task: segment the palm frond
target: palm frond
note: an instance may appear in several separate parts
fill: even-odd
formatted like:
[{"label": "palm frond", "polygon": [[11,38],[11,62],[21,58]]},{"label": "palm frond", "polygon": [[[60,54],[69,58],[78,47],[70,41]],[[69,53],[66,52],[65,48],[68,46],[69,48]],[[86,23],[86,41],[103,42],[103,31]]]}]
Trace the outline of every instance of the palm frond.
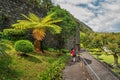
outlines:
[{"label": "palm frond", "polygon": [[17,20],[17,22],[24,25],[25,24],[30,24],[28,25],[32,24],[34,24],[27,20]]},{"label": "palm frond", "polygon": [[27,16],[23,14],[20,14],[28,20],[32,22],[34,22],[32,19]]},{"label": "palm frond", "polygon": [[43,25],[45,26],[49,29],[50,29],[53,34],[57,34],[61,32],[62,28],[59,26],[54,24],[48,25],[50,24],[45,24],[47,25]]},{"label": "palm frond", "polygon": [[44,18],[43,18],[41,22],[43,23],[47,23],[47,22],[52,20],[52,16],[56,13],[52,13],[50,14]]},{"label": "palm frond", "polygon": [[11,25],[16,29],[25,29],[32,28],[37,24],[39,23],[29,21],[27,20],[17,20],[17,23]]},{"label": "palm frond", "polygon": [[38,16],[32,13],[30,13],[29,16],[30,19],[36,22],[39,22],[40,20]]},{"label": "palm frond", "polygon": [[51,24],[61,22],[63,20],[58,19],[60,20],[54,20],[47,22],[47,24]]},{"label": "palm frond", "polygon": [[34,25],[34,28],[44,28],[45,30],[45,27],[43,25],[45,24],[41,23],[37,23],[35,27]]}]

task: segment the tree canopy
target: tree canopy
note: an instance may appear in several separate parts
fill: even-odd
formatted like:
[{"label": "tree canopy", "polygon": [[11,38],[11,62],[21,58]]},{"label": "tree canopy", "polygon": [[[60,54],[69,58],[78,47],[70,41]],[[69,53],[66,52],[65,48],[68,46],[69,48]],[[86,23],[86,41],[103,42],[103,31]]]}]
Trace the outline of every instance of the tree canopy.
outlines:
[{"label": "tree canopy", "polygon": [[70,35],[74,35],[74,37],[76,33],[75,33],[78,26],[77,22],[75,20],[71,14],[67,11],[63,9],[62,9],[58,6],[54,6],[56,7],[51,8],[49,12],[47,13],[49,14],[53,12],[56,12],[56,15],[52,16],[56,19],[59,18],[63,20],[60,24],[60,25],[62,28],[63,29],[61,33],[62,37],[62,38],[66,38],[70,36]]}]

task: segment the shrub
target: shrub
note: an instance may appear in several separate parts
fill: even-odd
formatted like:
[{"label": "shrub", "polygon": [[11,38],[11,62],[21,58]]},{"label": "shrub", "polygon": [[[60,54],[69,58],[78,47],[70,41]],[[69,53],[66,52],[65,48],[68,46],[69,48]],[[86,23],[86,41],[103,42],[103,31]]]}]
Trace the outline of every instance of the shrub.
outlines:
[{"label": "shrub", "polygon": [[19,30],[11,29],[4,29],[3,32],[3,37],[6,39],[12,40],[16,40],[21,39],[24,35],[25,37],[26,31],[24,30],[17,29]]},{"label": "shrub", "polygon": [[20,41],[16,41],[15,44],[15,50],[18,51],[25,53],[28,53],[33,51],[34,50],[34,46],[33,45],[30,41],[26,40],[18,40]]},{"label": "shrub", "polygon": [[11,29],[4,29],[3,32],[5,35],[24,35],[25,33],[25,31],[24,30],[20,30],[19,28],[19,30]]}]

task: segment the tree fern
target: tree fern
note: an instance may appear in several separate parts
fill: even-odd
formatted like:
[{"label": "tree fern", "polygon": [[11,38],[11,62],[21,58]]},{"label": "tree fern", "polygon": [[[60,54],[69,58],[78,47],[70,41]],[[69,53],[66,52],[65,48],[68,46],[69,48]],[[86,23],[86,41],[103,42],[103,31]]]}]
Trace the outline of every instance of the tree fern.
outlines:
[{"label": "tree fern", "polygon": [[[17,23],[11,25],[16,29],[27,29],[32,28],[36,29],[34,28],[42,29],[40,28],[44,29],[49,28],[49,27],[55,29],[59,29],[54,31],[56,31],[56,33],[60,33],[61,29],[62,28],[54,23],[57,23],[63,21],[59,19],[57,20],[55,20],[51,17],[56,13],[53,13],[49,15],[44,18],[42,18],[42,20],[36,15],[32,13],[30,13],[28,17],[26,15],[22,14],[22,16],[26,18],[28,20],[17,20]],[[57,28],[54,28],[55,27]]]},{"label": "tree fern", "polygon": [[[17,20],[17,23],[11,25],[16,29],[27,29],[31,28],[34,29],[32,33],[35,40],[35,42],[34,43],[39,45],[39,42],[37,42],[43,40],[46,34],[46,29],[50,30],[51,33],[55,34],[60,33],[62,29],[60,29],[62,28],[54,23],[57,23],[63,21],[59,19],[56,20],[51,17],[56,14],[54,13],[52,13],[48,15],[44,18],[40,18],[36,15],[32,13],[31,13],[27,16],[23,14],[21,15],[27,20]],[[35,49],[38,50],[38,48]]]}]

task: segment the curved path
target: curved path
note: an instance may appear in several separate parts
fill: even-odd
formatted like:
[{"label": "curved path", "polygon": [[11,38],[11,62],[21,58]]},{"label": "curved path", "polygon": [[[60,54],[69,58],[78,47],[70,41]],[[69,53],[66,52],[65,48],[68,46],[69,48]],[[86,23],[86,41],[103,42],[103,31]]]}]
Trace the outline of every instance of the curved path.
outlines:
[{"label": "curved path", "polygon": [[[74,63],[74,62],[71,61],[71,58],[63,71],[63,80],[120,80],[120,79],[119,79],[114,75],[113,74],[108,68],[109,67],[105,67],[102,63],[98,61],[93,57],[86,51],[85,50],[81,50],[80,52],[82,61],[81,59],[80,61]],[[84,60],[84,64],[83,62]]]}]

